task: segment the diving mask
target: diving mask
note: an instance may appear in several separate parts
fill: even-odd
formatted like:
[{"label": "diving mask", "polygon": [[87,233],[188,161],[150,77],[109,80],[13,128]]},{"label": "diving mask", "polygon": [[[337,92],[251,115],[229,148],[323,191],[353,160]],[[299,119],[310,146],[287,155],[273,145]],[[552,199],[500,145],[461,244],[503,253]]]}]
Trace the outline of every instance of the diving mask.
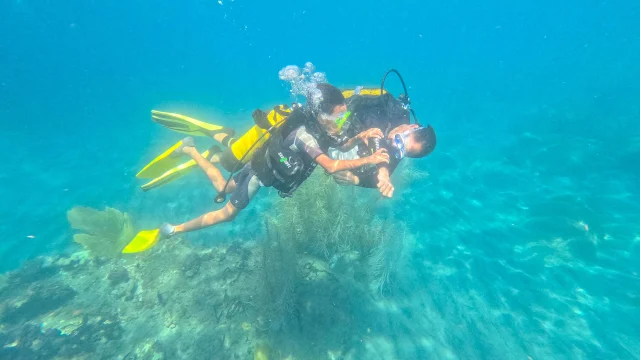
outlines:
[{"label": "diving mask", "polygon": [[407,139],[400,134],[396,134],[394,138],[394,143],[395,147],[397,150],[395,154],[395,157],[399,160],[401,160],[405,155],[405,140]]},{"label": "diving mask", "polygon": [[397,150],[394,156],[399,160],[403,159],[406,154],[405,144],[407,139],[410,134],[423,128],[421,127],[417,127],[412,129],[407,130],[394,136],[394,145]]}]

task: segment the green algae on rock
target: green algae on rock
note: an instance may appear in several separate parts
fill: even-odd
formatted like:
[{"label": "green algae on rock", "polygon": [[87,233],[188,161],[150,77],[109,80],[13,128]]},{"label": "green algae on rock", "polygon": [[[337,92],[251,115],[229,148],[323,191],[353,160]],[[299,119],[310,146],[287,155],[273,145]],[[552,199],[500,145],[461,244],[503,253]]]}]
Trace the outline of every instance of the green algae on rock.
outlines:
[{"label": "green algae on rock", "polygon": [[92,256],[103,256],[116,257],[120,256],[122,250],[133,237],[135,235],[131,218],[127,213],[123,213],[113,208],[106,207],[104,211],[97,210],[89,207],[76,206],[67,212],[67,217],[71,228],[85,232],[74,235],[74,241],[82,245],[89,251]]}]

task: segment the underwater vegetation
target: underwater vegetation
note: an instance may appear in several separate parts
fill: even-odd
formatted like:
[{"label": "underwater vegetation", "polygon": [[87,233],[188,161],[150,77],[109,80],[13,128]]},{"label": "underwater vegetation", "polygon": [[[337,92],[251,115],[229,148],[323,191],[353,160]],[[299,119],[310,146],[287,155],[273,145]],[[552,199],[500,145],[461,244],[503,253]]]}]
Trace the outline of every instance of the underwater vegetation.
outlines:
[{"label": "underwater vegetation", "polygon": [[[336,354],[353,352],[354,335],[365,331],[367,313],[358,308],[389,292],[398,257],[388,247],[403,243],[406,234],[386,232],[382,220],[370,221],[375,209],[358,212],[349,212],[350,197],[357,197],[356,189],[341,187],[319,172],[294,198],[283,200],[265,221],[265,236],[248,242],[234,242],[206,248],[194,247],[179,237],[164,240],[150,251],[133,256],[121,255],[120,251],[132,237],[132,223],[129,215],[109,207],[102,211],[78,206],[67,213],[70,225],[84,233],[74,235],[74,241],[85,249],[67,256],[41,257],[2,278],[0,289],[0,340],[9,345],[0,351],[0,358],[9,356],[13,359],[90,357],[97,353],[103,358],[148,359],[283,359],[322,358],[328,350]],[[371,192],[372,197],[361,196],[363,209],[376,194]],[[315,217],[303,204],[314,204]],[[291,221],[303,215],[307,224]],[[344,325],[327,333],[337,322]],[[316,338],[313,344],[304,339]],[[318,200],[318,193],[327,195]]]},{"label": "underwater vegetation", "polygon": [[[354,307],[391,293],[398,270],[408,261],[409,239],[404,223],[390,220],[384,221],[376,217],[374,204],[377,194],[369,190],[339,186],[329,177],[318,170],[298,191],[293,198],[280,200],[265,221],[266,235],[262,242],[261,286],[262,302],[261,318],[270,342],[280,350],[290,348],[291,340],[304,335],[313,338],[325,337],[324,343],[332,344],[335,355],[348,352],[349,338],[363,330],[357,328],[362,324],[354,319],[367,315]],[[322,354],[322,347],[306,344],[305,352]],[[328,335],[325,328],[331,328],[338,323],[344,326]],[[304,350],[292,348],[291,352],[298,353]]]},{"label": "underwater vegetation", "polygon": [[75,242],[82,245],[93,256],[104,256],[115,257],[120,256],[122,250],[131,240],[135,235],[132,219],[127,213],[123,213],[116,209],[107,207],[102,211],[93,208],[77,206],[67,212],[67,218],[71,227],[82,232],[74,235],[73,238]]},{"label": "underwater vegetation", "polygon": [[281,200],[268,217],[274,232],[281,237],[288,238],[287,242],[295,246],[295,252],[313,256],[327,262],[332,267],[340,267],[344,262],[353,263],[355,259],[359,265],[355,270],[360,277],[371,284],[372,288],[382,292],[389,289],[393,270],[401,258],[402,252],[407,250],[409,238],[406,225],[403,221],[389,217],[383,218],[376,215],[376,202],[380,201],[377,191],[348,186],[337,185],[330,176],[326,176],[320,171],[316,171],[298,191],[300,193],[290,199]]}]

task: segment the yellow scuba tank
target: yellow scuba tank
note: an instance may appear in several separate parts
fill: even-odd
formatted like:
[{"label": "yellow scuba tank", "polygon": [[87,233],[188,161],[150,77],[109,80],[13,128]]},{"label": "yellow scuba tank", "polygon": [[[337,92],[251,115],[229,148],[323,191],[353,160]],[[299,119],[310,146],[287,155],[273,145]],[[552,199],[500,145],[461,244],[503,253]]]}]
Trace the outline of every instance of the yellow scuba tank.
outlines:
[{"label": "yellow scuba tank", "polygon": [[379,95],[387,93],[385,89],[382,93],[380,88],[374,88],[370,89],[359,87],[358,88],[351,90],[346,90],[342,92],[342,93],[346,100],[355,94],[360,95],[379,96]]},{"label": "yellow scuba tank", "polygon": [[258,110],[254,111],[253,117],[256,124],[248,131],[230,145],[230,149],[235,159],[243,164],[248,163],[251,159],[255,150],[261,147],[271,135],[267,132],[272,126],[278,127],[282,125],[294,109],[286,105],[278,105],[268,113]]}]

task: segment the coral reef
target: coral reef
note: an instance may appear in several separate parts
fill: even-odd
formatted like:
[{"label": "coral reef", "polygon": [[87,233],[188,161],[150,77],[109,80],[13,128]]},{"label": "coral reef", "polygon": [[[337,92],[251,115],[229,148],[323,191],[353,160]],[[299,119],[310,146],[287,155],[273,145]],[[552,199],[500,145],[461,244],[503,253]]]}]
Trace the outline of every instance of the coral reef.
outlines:
[{"label": "coral reef", "polygon": [[[640,213],[634,177],[622,178],[599,170],[612,159],[597,158],[601,144],[585,150],[567,149],[559,154],[547,154],[544,148],[563,139],[545,139],[529,134],[517,140],[522,143],[495,157],[485,153],[482,140],[433,155],[431,175],[407,175],[421,180],[395,200],[374,201],[376,191],[334,186],[333,181],[318,172],[292,198],[280,200],[269,210],[263,238],[241,232],[248,224],[227,225],[234,241],[210,241],[206,247],[195,246],[196,239],[213,240],[208,232],[166,239],[148,252],[129,256],[98,256],[86,249],[69,255],[37,258],[0,277],[0,359],[126,359],[130,360],[193,359],[258,359],[262,360],[355,359],[635,359],[640,350],[637,334],[639,298]],[[562,172],[566,162],[573,169],[586,158],[582,178],[572,179]]]},{"label": "coral reef", "polygon": [[89,251],[92,256],[102,256],[117,257],[135,234],[130,216],[115,209],[107,207],[104,211],[97,210],[92,208],[77,206],[67,212],[67,218],[72,228],[84,232],[74,235],[74,241],[82,245]]},{"label": "coral reef", "polygon": [[[164,240],[150,251],[132,256],[113,256],[110,250],[94,250],[95,242],[82,251],[65,256],[39,258],[8,274],[3,280],[10,286],[0,286],[0,338],[6,345],[0,354],[20,359],[33,358],[92,358],[96,356],[106,359],[286,359],[323,358],[329,349],[332,354],[353,353],[357,334],[365,334],[369,320],[365,309],[374,307],[369,285],[372,275],[386,281],[398,258],[380,250],[396,242],[383,229],[389,225],[381,222],[357,224],[364,218],[342,211],[340,223],[329,218],[347,205],[329,196],[324,204],[316,202],[328,214],[313,224],[278,223],[272,218],[265,220],[265,237],[256,241],[235,242],[207,248],[199,248],[178,237]],[[113,243],[129,225],[118,228],[113,224],[127,223],[128,216],[112,211],[75,210],[70,218],[74,227],[93,230],[97,238]],[[315,191],[333,192],[341,190],[321,175],[314,178],[323,185]],[[330,238],[305,239],[298,232],[321,233],[327,225]],[[295,201],[300,205],[311,200],[317,194],[303,191]],[[339,226],[349,230],[351,237],[361,233],[360,238],[349,239],[341,236]],[[102,227],[93,225],[104,220],[106,224]],[[100,232],[94,230],[103,228],[116,229]],[[108,212],[112,220],[107,221],[103,218]],[[289,215],[300,216],[303,211],[298,212]]]}]

